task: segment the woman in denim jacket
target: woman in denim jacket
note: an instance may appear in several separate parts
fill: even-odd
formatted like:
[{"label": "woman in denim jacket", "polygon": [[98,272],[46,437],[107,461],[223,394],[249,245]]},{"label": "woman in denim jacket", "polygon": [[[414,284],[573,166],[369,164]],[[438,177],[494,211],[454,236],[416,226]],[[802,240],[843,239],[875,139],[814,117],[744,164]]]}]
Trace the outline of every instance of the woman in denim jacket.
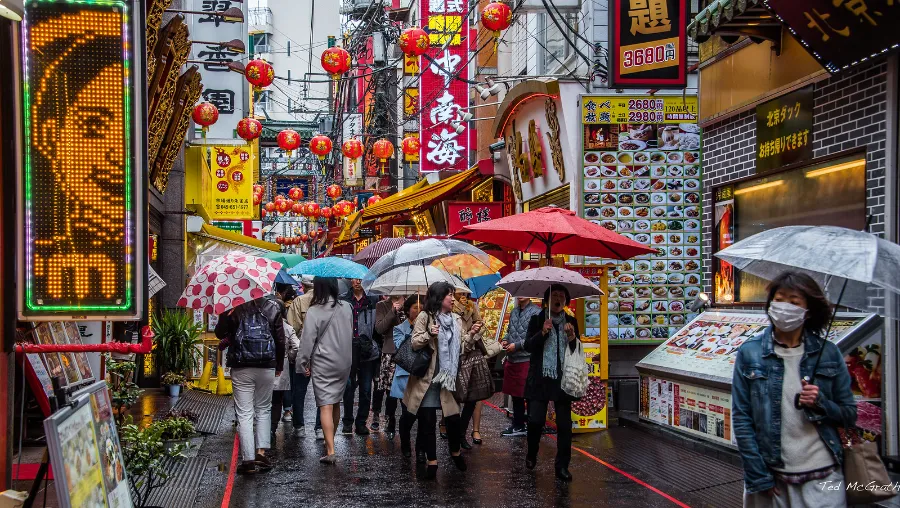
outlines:
[{"label": "woman in denim jacket", "polygon": [[[851,390],[851,380],[839,349],[832,343],[821,338],[831,316],[830,305],[818,284],[806,274],[787,272],[774,279],[769,286],[766,310],[772,324],[765,332],[741,345],[736,357],[732,391],[732,422],[744,469],[745,486],[744,507],[846,507],[842,471],[842,450],[837,428],[852,428],[857,418],[856,406]],[[813,383],[808,382],[819,354],[821,358]]]}]

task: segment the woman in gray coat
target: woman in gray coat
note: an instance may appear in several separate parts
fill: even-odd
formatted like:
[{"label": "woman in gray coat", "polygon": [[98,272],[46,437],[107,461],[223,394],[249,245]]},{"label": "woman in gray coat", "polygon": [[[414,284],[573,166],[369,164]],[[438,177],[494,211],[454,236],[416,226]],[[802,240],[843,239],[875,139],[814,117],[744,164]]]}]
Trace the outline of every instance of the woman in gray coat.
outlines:
[{"label": "woman in gray coat", "polygon": [[297,367],[305,376],[312,376],[312,382],[316,403],[319,408],[327,453],[319,460],[324,463],[333,464],[336,460],[334,446],[336,423],[340,418],[340,405],[350,372],[352,359],[353,321],[352,311],[349,303],[339,300],[337,281],[332,278],[316,277],[314,281],[313,300],[304,320],[301,341],[301,350],[297,362]]}]

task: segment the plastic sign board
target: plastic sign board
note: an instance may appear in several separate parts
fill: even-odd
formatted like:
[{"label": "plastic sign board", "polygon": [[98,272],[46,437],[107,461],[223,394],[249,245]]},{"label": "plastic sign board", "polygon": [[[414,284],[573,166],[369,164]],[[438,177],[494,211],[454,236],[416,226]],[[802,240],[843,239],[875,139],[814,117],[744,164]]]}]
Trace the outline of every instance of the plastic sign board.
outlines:
[{"label": "plastic sign board", "polygon": [[686,82],[687,0],[609,0],[610,27],[609,72],[610,87],[620,87],[685,88]]},{"label": "plastic sign board", "polygon": [[20,174],[19,285],[19,315],[22,320],[136,320],[142,318],[147,281],[145,253],[147,240],[145,107],[142,103],[145,73],[138,41],[142,40],[142,13],[136,2],[39,0],[29,3],[23,25],[24,165]]}]

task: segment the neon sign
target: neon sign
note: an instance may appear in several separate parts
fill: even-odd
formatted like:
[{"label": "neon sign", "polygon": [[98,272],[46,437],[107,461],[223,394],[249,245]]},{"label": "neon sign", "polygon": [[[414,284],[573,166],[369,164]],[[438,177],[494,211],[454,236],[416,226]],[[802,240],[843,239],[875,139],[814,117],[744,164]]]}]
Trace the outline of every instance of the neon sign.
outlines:
[{"label": "neon sign", "polygon": [[20,239],[20,317],[30,320],[91,319],[139,319],[142,314],[146,280],[146,249],[145,172],[146,147],[144,139],[141,94],[143,67],[134,46],[137,32],[133,2],[102,0],[36,0],[27,5],[23,24],[24,100],[24,164],[21,180],[22,225]]}]

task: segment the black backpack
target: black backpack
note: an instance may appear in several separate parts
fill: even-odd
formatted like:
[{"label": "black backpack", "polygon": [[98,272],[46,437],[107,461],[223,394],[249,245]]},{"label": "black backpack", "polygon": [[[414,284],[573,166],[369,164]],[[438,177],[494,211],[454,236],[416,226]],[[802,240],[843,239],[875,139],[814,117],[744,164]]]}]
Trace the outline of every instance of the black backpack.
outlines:
[{"label": "black backpack", "polygon": [[239,364],[267,364],[276,361],[275,348],[275,341],[268,320],[259,308],[241,315],[240,321],[235,332],[235,338],[233,346],[233,358]]}]

